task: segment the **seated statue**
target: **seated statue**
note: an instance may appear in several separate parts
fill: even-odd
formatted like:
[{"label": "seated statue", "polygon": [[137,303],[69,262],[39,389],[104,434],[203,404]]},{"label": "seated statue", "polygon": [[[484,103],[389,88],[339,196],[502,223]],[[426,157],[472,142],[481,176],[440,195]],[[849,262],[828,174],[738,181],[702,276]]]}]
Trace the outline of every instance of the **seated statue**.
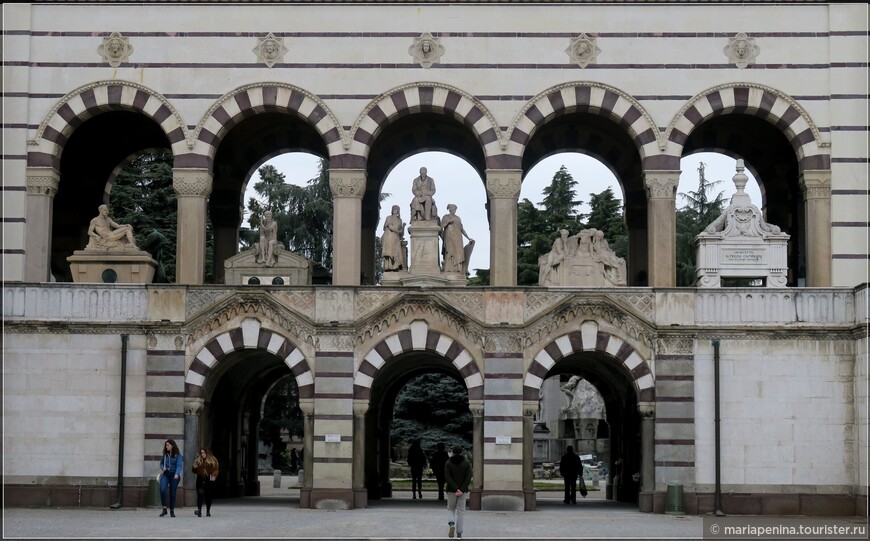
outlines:
[{"label": "seated statue", "polygon": [[273,267],[277,260],[277,251],[284,247],[277,239],[277,223],[273,220],[271,211],[264,211],[263,218],[259,230],[259,243],[254,245],[253,249],[256,255],[256,263],[264,264],[267,267]]},{"label": "seated statue", "polygon": [[426,167],[421,167],[419,176],[413,180],[412,185],[413,198],[410,205],[411,211],[411,221],[438,221],[438,212],[433,197],[436,190],[433,177],[428,176]]},{"label": "seated statue", "polygon": [[88,231],[89,241],[85,248],[86,251],[138,251],[140,247],[136,245],[132,226],[128,224],[121,224],[117,223],[109,217],[109,207],[104,204],[98,207],[99,215],[91,220]]}]

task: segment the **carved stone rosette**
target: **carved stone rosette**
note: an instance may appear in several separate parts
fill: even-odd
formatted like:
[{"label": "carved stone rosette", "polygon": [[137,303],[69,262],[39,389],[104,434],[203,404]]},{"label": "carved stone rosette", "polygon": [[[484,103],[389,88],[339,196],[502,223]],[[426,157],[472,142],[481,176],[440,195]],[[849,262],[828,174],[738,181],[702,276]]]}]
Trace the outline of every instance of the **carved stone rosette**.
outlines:
[{"label": "carved stone rosette", "polygon": [[746,34],[741,32],[734,37],[729,38],[729,43],[724,47],[723,51],[730,61],[734,63],[739,68],[746,68],[749,64],[754,64],[756,58],[760,52],[760,48],[755,43],[755,38],[749,38]]},{"label": "carved stone rosette", "polygon": [[123,36],[117,32],[113,32],[110,36],[103,38],[103,42],[98,48],[98,52],[105,62],[107,62],[111,67],[116,68],[128,60],[133,51],[133,47],[129,43],[129,38]]},{"label": "carved stone rosette", "polygon": [[570,40],[569,46],[565,50],[572,62],[578,64],[582,69],[597,61],[597,56],[601,51],[596,44],[597,38],[594,36],[588,36],[582,32],[580,35]]},{"label": "carved stone rosette", "polygon": [[264,63],[267,67],[272,68],[275,63],[282,62],[285,55],[288,50],[283,43],[283,37],[275,37],[273,33],[269,33],[261,38],[257,38],[257,45],[251,50],[256,54],[258,62]]},{"label": "carved stone rosette", "polygon": [[440,39],[427,32],[415,39],[407,51],[421,67],[429,69],[433,64],[439,63],[441,57],[445,51],[444,46],[440,44]]}]

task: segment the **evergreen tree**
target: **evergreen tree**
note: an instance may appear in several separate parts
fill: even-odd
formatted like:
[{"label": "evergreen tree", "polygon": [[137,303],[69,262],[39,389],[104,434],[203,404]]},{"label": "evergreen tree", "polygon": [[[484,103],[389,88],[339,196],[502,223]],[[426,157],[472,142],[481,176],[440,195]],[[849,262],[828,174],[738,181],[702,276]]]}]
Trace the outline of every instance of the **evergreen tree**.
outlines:
[{"label": "evergreen tree", "polygon": [[695,237],[699,234],[724,211],[724,193],[720,191],[712,200],[708,196],[708,192],[712,191],[714,187],[722,183],[722,181],[708,181],[705,177],[705,165],[702,161],[698,166],[699,178],[697,190],[678,194],[686,200],[686,204],[676,212],[676,260],[677,286],[694,286],[696,282],[696,248],[694,244]]},{"label": "evergreen tree", "polygon": [[286,444],[281,436],[285,431],[289,437],[300,439],[304,436],[304,416],[299,404],[298,388],[294,377],[287,376],[274,385],[265,398],[263,405],[263,415],[259,423],[259,439],[272,448],[272,467],[284,470],[289,470],[289,464],[288,459],[285,455]]},{"label": "evergreen tree", "polygon": [[176,258],[177,199],[173,186],[173,157],[171,151],[162,149],[142,154],[121,169],[112,185],[110,205],[113,219],[117,222],[132,225],[138,246],[155,257],[162,268],[155,275],[155,283],[175,282]]},{"label": "evergreen tree", "polygon": [[554,174],[551,184],[543,190],[544,199],[541,203],[542,208],[537,208],[528,198],[518,203],[517,222],[517,285],[538,285],[538,258],[550,250],[559,230],[566,229],[573,234],[585,227],[581,220],[583,215],[576,213],[576,209],[583,201],[575,200],[576,194],[575,187],[577,183],[564,165]]},{"label": "evergreen tree", "polygon": [[468,406],[468,394],[464,385],[452,377],[443,374],[427,373],[410,380],[398,394],[394,409],[394,417],[391,427],[391,439],[394,444],[405,443],[409,444],[416,439],[420,439],[422,448],[430,455],[439,441],[444,441],[448,448],[454,443],[459,443],[468,449],[472,441],[473,419]]},{"label": "evergreen tree", "polygon": [[263,199],[250,198],[248,204],[251,229],[242,232],[241,237],[248,248],[257,240],[262,214],[267,210],[271,211],[278,226],[278,240],[289,250],[305,257],[312,261],[316,269],[320,267],[331,273],[332,266],[332,238],[333,216],[332,194],[329,185],[328,160],[321,159],[318,176],[309,180],[306,186],[298,186],[286,183],[285,175],[272,166],[267,164],[259,169],[260,180],[254,186],[254,190]]},{"label": "evergreen tree", "polygon": [[590,193],[590,205],[591,211],[588,217],[586,227],[602,231],[609,245],[619,257],[627,258],[628,244],[628,234],[622,210],[622,203],[615,196],[611,187],[597,194]]}]

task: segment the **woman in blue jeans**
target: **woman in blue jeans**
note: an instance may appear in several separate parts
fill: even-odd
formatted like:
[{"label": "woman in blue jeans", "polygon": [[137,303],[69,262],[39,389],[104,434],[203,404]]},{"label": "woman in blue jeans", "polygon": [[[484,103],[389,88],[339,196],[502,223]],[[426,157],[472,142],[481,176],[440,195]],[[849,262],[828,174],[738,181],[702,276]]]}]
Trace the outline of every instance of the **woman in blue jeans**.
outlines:
[{"label": "woman in blue jeans", "polygon": [[169,500],[169,513],[171,517],[175,517],[174,509],[176,502],[176,493],[183,469],[183,457],[175,441],[169,438],[165,443],[162,457],[160,461],[161,476],[160,477],[160,492],[162,505],[163,509],[160,515],[162,517],[167,515],[167,496]]}]

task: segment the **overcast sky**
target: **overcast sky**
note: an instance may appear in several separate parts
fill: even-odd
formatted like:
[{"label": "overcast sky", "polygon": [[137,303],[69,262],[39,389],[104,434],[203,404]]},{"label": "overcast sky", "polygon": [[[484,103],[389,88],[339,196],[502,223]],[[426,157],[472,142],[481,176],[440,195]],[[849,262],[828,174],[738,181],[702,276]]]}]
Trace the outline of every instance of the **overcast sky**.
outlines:
[{"label": "overcast sky", "polygon": [[[486,197],[484,184],[473,168],[461,158],[442,152],[423,152],[407,158],[395,166],[387,178],[382,191],[391,195],[382,202],[378,233],[393,204],[399,204],[402,218],[408,222],[411,196],[411,182],[419,173],[420,167],[426,167],[436,186],[435,201],[441,214],[445,214],[449,203],[457,204],[456,214],[462,219],[465,230],[476,243],[468,269],[489,268],[489,228],[485,209]],[[563,164],[577,183],[576,190],[578,197],[584,204],[579,211],[587,213],[590,193],[599,193],[610,186],[618,199],[623,200],[621,188],[613,174],[600,161],[578,153],[561,153],[542,160],[525,176],[519,200],[526,198],[537,205],[543,200],[542,191],[551,181],[555,174]],[[697,190],[699,162],[704,162],[706,181],[725,181],[715,188],[715,192],[723,191],[727,203],[736,190],[731,179],[735,173],[735,160],[724,155],[713,153],[698,153],[681,160],[681,178],[677,194]],[[284,174],[287,182],[303,186],[318,173],[319,157],[302,153],[288,153],[265,162]],[[755,205],[761,207],[760,189],[749,170],[746,190]],[[249,182],[245,198],[245,206],[250,197],[257,197],[252,187],[260,178],[255,172]],[[685,199],[677,195],[677,208],[685,206]]]}]

